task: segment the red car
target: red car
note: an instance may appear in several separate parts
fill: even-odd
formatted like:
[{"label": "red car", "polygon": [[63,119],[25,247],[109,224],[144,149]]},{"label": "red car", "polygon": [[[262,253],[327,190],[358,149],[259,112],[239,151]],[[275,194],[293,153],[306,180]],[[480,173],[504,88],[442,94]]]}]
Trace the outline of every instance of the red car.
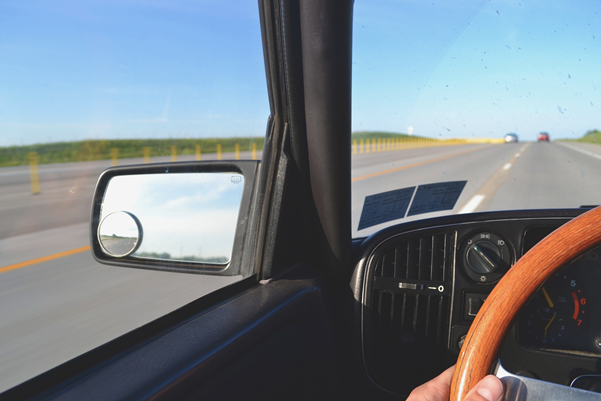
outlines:
[{"label": "red car", "polygon": [[542,132],[538,134],[538,141],[547,141],[547,143],[550,139],[549,138],[549,134],[545,132]]}]

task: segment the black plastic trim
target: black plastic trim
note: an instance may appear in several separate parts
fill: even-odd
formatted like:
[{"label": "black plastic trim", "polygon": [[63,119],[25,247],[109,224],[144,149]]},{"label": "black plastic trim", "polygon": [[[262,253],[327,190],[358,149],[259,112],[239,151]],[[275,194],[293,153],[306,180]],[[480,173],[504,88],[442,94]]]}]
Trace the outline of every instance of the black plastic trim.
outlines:
[{"label": "black plastic trim", "polygon": [[[370,373],[368,358],[369,348],[366,344],[368,335],[365,331],[367,321],[365,316],[370,287],[370,272],[373,268],[372,264],[376,261],[381,249],[387,245],[402,238],[414,237],[445,231],[454,231],[462,234],[456,238],[455,251],[460,246],[466,235],[489,225],[506,224],[512,225],[517,222],[520,227],[529,225],[529,221],[533,227],[539,225],[552,226],[554,221],[559,225],[587,211],[585,208],[575,209],[526,210],[518,211],[500,211],[446,216],[406,223],[389,227],[378,232],[367,238],[354,240],[354,253],[355,269],[350,284],[354,296],[355,338],[356,349],[360,354],[367,374],[372,383],[382,390],[390,392],[385,383],[380,383]],[[452,279],[453,291],[451,299],[450,321],[451,323],[448,346],[451,352],[456,352],[451,341],[452,325],[456,315],[459,311],[455,311],[457,300],[462,297],[461,290],[456,289],[457,271],[456,263],[459,256],[455,255],[452,272]],[[485,292],[489,292],[495,284],[489,284],[480,289]],[[514,252],[521,248],[521,241],[516,244],[511,244]],[[472,282],[472,286],[478,286]]]}]

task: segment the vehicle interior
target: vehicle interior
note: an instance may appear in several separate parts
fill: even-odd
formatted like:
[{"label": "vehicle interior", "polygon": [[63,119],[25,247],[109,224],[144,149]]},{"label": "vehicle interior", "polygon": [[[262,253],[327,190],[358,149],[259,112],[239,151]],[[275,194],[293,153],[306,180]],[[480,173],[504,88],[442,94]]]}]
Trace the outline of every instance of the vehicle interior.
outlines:
[{"label": "vehicle interior", "polygon": [[[277,400],[338,399],[404,400],[412,390],[459,361],[451,399],[462,399],[479,377],[502,368],[507,372],[508,399],[546,398],[599,399],[601,390],[601,305],[599,254],[601,214],[589,198],[573,206],[429,214],[417,211],[420,191],[428,198],[422,206],[429,211],[444,210],[434,195],[451,198],[451,210],[464,187],[471,191],[472,181],[427,180],[411,186],[409,194],[393,193],[387,199],[414,217],[379,226],[375,223],[359,223],[360,210],[353,210],[353,141],[351,137],[353,113],[353,21],[356,4],[349,0],[260,0],[258,4],[270,111],[261,161],[200,161],[112,167],[99,178],[90,213],[90,241],[96,261],[126,269],[156,269],[174,274],[242,275],[240,279],[4,392],[0,399],[113,400],[270,399]],[[109,183],[121,177],[222,172],[239,174],[244,183],[229,270],[211,267],[211,262],[171,262],[137,259],[127,252],[108,253],[100,238],[101,213],[108,214]],[[520,142],[493,145],[524,153],[524,134],[520,133]],[[556,145],[531,143],[528,150]],[[395,220],[382,215],[373,217],[380,222]],[[392,189],[407,189],[404,184],[391,183]],[[372,230],[357,230],[357,224],[364,224]],[[440,182],[445,185],[433,188],[426,185]],[[501,144],[506,132],[498,134]]]}]

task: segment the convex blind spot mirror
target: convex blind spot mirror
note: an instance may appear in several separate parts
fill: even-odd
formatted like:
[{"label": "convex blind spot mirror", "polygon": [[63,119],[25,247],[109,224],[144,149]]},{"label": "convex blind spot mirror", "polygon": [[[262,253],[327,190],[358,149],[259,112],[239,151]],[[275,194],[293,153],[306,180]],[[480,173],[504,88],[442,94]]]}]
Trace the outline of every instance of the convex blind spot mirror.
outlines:
[{"label": "convex blind spot mirror", "polygon": [[113,168],[104,172],[97,185],[93,208],[91,233],[94,255],[99,262],[133,267],[201,273],[218,273],[239,274],[241,249],[246,241],[254,176],[259,164],[251,161],[231,163],[221,162],[171,163],[151,166],[137,166]]},{"label": "convex blind spot mirror", "polygon": [[139,221],[133,214],[123,211],[117,211],[109,214],[103,218],[98,229],[98,239],[104,253],[114,257],[124,257],[131,254],[137,250],[142,240],[143,233],[141,225]]}]

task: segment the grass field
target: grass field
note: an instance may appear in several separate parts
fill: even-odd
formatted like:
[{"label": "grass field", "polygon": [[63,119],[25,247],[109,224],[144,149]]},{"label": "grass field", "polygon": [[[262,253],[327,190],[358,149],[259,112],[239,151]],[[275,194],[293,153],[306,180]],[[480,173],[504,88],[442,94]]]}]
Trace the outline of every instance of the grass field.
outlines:
[{"label": "grass field", "polygon": [[62,142],[22,146],[0,147],[0,167],[24,165],[29,164],[30,152],[37,152],[38,164],[60,163],[111,159],[112,149],[117,149],[119,158],[129,158],[144,157],[144,148],[148,148],[149,157],[171,155],[172,147],[176,148],[176,155],[188,155],[196,153],[196,146],[200,144],[202,153],[216,153],[218,143],[222,148],[222,152],[233,152],[237,143],[240,151],[251,151],[253,142],[258,150],[263,150],[264,138],[260,137],[239,137],[235,138],[178,139],[118,140],[91,140],[72,142]]},{"label": "grass field", "polygon": [[601,131],[597,130],[589,130],[583,137],[573,141],[581,142],[601,144]]},{"label": "grass field", "polygon": [[[144,156],[144,149],[148,148],[148,157],[163,156],[170,156],[174,146],[178,155],[191,155],[196,153],[196,146],[200,144],[202,153],[216,153],[218,144],[220,144],[223,152],[233,152],[237,143],[240,151],[251,151],[254,143],[257,151],[262,150],[264,145],[264,137],[237,137],[235,138],[174,139],[155,139],[137,140],[133,139],[117,140],[90,140],[71,142],[60,142],[22,146],[0,147],[0,167],[25,165],[29,164],[30,153],[36,152],[39,164],[60,163],[111,159],[113,149],[117,149],[119,158],[135,158]],[[352,133],[352,140],[358,144],[361,140],[368,141],[400,140],[401,142],[426,140],[432,146],[472,142],[476,140],[456,139],[448,139],[442,140],[417,136],[410,136],[404,133],[400,133],[373,131],[362,131]],[[591,129],[583,137],[572,141],[595,143],[601,144],[601,131]]]}]

